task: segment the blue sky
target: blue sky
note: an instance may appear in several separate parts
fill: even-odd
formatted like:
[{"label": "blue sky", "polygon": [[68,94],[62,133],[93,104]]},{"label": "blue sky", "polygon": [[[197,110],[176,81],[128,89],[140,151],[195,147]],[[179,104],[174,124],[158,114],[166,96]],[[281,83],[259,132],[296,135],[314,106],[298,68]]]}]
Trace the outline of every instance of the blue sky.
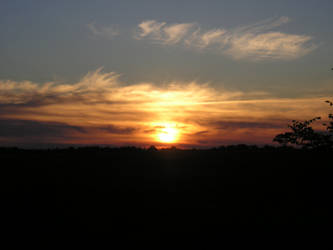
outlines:
[{"label": "blue sky", "polygon": [[[34,88],[34,95],[41,97],[41,93],[58,93],[59,88],[53,88],[43,91],[48,82],[64,84],[62,90],[73,84],[77,90],[86,77],[101,80],[104,73],[107,78],[110,71],[115,73],[120,86],[139,86],[143,83],[149,84],[151,90],[159,86],[166,86],[170,90],[172,83],[181,86],[189,93],[197,87],[185,87],[192,82],[201,86],[207,84],[217,92],[231,94],[242,93],[248,97],[265,98],[318,98],[332,96],[333,92],[333,58],[333,34],[332,30],[333,16],[333,2],[329,0],[297,0],[281,1],[257,0],[209,1],[157,1],[105,1],[99,0],[95,1],[3,0],[0,9],[0,81],[9,93],[2,97],[8,103],[8,95],[22,103],[31,95],[29,88]],[[92,77],[88,72],[94,72],[101,75]],[[30,87],[23,87],[25,81],[29,81]],[[212,93],[205,87],[199,91]],[[102,83],[98,82],[95,86],[105,87]],[[214,98],[220,98],[220,94],[214,93]],[[19,98],[17,92],[23,93]],[[53,121],[50,117],[44,120]],[[116,82],[110,79],[110,84]]]},{"label": "blue sky", "polygon": [[[0,78],[38,81],[42,82],[55,79],[70,80],[80,77],[92,70],[102,67],[107,71],[115,71],[122,74],[127,82],[148,81],[160,82],[172,80],[196,80],[212,82],[217,85],[222,84],[228,87],[247,89],[252,88],[266,88],[270,84],[283,86],[291,84],[308,87],[314,85],[313,81],[324,80],[330,77],[330,72],[333,36],[330,25],[333,21],[330,14],[333,9],[333,1],[191,1],[19,1],[2,1],[0,27],[2,33],[0,43]],[[318,48],[305,56],[289,61],[273,60],[269,62],[250,62],[246,60],[234,60],[216,51],[195,51],[179,46],[161,46],[133,39],[132,35],[138,24],[146,20],[170,23],[195,23],[206,30],[218,28],[231,29],[282,16],[290,18],[290,22],[274,29],[283,32],[311,36]],[[113,39],[103,37],[94,37],[86,26],[93,23],[98,27],[114,27],[120,34]]]}]

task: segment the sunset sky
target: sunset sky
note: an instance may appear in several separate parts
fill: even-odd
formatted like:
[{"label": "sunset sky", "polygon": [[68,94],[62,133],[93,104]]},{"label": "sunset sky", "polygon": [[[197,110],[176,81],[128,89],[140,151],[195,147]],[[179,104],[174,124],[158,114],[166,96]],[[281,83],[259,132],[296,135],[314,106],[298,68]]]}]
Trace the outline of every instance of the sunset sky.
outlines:
[{"label": "sunset sky", "polygon": [[333,31],[333,0],[266,0],[172,1],[82,0],[78,1],[70,0],[1,0],[0,9],[0,146],[41,147],[60,145],[161,146],[176,146],[182,148],[202,148],[241,143],[254,144],[271,144],[274,136],[287,130],[287,124],[294,119],[304,120],[319,116],[326,117],[330,110],[324,100],[333,100]]}]

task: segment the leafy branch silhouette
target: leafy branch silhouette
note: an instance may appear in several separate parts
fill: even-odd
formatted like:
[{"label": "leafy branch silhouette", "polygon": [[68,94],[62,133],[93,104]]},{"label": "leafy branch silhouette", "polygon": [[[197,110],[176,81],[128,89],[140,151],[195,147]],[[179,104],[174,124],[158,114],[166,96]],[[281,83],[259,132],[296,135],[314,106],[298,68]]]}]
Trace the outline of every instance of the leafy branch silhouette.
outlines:
[{"label": "leafy branch silhouette", "polygon": [[[333,132],[333,114],[329,112],[328,116],[329,122],[327,123],[323,123],[324,126],[326,126],[326,132],[320,131],[315,131],[311,126],[311,124],[321,119],[321,117],[316,117],[312,119],[303,121],[292,120],[292,124],[288,124],[288,128],[290,128],[292,132],[287,132],[279,134],[274,137],[273,141],[278,143],[284,146],[289,145],[294,145],[309,149],[322,148],[333,148],[332,134]],[[332,107],[333,106],[333,102],[329,101],[324,101]]]}]

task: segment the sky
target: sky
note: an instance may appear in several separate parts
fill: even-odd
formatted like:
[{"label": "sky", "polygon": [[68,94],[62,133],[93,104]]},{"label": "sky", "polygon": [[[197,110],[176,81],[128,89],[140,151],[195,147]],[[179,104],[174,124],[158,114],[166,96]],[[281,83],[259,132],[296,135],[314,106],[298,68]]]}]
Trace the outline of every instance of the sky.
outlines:
[{"label": "sky", "polygon": [[318,116],[327,117],[329,109],[324,100],[332,100],[333,88],[333,47],[332,18],[333,2],[329,0],[286,0],[181,1],[145,1],[61,0],[57,1],[41,0],[1,0],[0,14],[0,146],[36,147],[58,145],[162,146],[175,146],[184,148],[205,147],[242,143],[251,144],[271,144],[274,136],[287,130],[287,124],[294,119],[304,120]]}]

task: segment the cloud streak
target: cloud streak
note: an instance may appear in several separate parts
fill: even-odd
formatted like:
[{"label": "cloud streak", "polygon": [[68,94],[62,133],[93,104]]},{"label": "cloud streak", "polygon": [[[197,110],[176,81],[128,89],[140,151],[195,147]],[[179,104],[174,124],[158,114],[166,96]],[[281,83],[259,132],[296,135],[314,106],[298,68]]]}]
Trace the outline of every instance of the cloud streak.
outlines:
[{"label": "cloud streak", "polygon": [[170,45],[176,44],[183,40],[184,38],[195,25],[194,23],[167,24],[164,22],[158,22],[154,20],[148,20],[144,21],[138,25],[139,30],[137,32],[136,39],[149,39],[159,43]]},{"label": "cloud streak", "polygon": [[41,137],[65,137],[71,134],[76,133],[85,133],[86,131],[82,128],[77,126],[73,126],[62,123],[56,122],[42,122],[26,120],[10,119],[0,119],[0,137],[32,137],[36,136]]},{"label": "cloud streak", "polygon": [[101,38],[112,39],[118,36],[119,34],[119,30],[114,26],[98,26],[93,22],[86,25],[88,29],[95,38]]},{"label": "cloud streak", "polygon": [[168,45],[182,44],[188,47],[202,50],[205,49],[211,49],[230,56],[235,59],[245,59],[254,61],[267,60],[292,60],[304,56],[318,47],[312,43],[313,37],[306,35],[290,34],[278,31],[272,31],[276,28],[289,22],[291,20],[287,17],[282,17],[277,19],[270,19],[251,25],[236,28],[230,30],[219,28],[204,30],[195,23],[188,23],[168,24],[165,22],[159,22],[155,20],[144,21],[139,24],[136,37],[138,39],[147,39],[161,44]]}]

